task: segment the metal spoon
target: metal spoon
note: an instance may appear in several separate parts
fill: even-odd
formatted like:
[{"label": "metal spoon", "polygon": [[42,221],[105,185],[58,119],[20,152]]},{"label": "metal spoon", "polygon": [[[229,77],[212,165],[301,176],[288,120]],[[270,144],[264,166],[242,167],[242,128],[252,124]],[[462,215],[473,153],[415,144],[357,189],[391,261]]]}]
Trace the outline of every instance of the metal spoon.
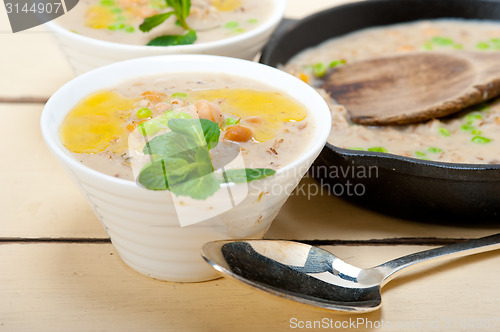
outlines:
[{"label": "metal spoon", "polygon": [[478,52],[456,51],[454,52],[416,52],[361,61],[337,67],[327,74],[323,88],[340,104],[344,105],[349,113],[351,120],[359,124],[374,125],[406,124],[420,122],[449,115],[471,106],[488,100],[500,95],[500,56],[494,52]]},{"label": "metal spoon", "polygon": [[328,251],[301,243],[289,241],[256,240],[240,241],[217,241],[206,243],[202,249],[202,256],[214,268],[223,274],[275,295],[307,304],[332,310],[356,312],[367,312],[377,310],[381,305],[381,288],[403,271],[429,263],[500,249],[500,234],[468,241],[412,254],[398,258],[372,268],[361,269],[346,263]]}]

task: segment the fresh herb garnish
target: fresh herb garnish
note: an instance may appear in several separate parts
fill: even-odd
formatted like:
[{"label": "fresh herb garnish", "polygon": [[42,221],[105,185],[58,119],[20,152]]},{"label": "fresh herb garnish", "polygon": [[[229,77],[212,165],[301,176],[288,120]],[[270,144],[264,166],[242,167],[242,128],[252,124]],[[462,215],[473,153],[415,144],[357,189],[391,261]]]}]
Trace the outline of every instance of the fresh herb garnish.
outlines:
[{"label": "fresh herb garnish", "polygon": [[236,125],[240,123],[240,118],[236,119],[228,117],[227,119],[226,117],[225,125],[228,127],[234,125]]},{"label": "fresh herb garnish", "polygon": [[439,153],[443,151],[442,149],[435,147],[429,147],[428,150],[428,152],[433,153]]},{"label": "fresh herb garnish", "polygon": [[146,18],[143,22],[139,27],[140,30],[144,32],[148,32],[165,21],[166,20],[172,15],[175,13],[173,11],[165,13],[159,14]]},{"label": "fresh herb garnish", "polygon": [[191,28],[187,25],[186,21],[187,16],[188,17],[190,12],[191,2],[190,0],[166,0],[167,6],[172,7],[179,23],[184,29],[189,30]]},{"label": "fresh herb garnish", "polygon": [[195,30],[190,30],[187,34],[183,35],[168,35],[160,36],[151,40],[147,45],[150,46],[165,46],[186,45],[193,44],[197,37]]},{"label": "fresh herb garnish", "polygon": [[224,182],[228,182],[241,183],[249,182],[267,177],[276,173],[273,169],[261,168],[257,169],[237,169],[227,170],[224,174]]},{"label": "fresh herb garnish", "polygon": [[150,41],[147,45],[150,46],[165,46],[182,45],[193,44],[197,38],[196,32],[190,28],[185,19],[189,16],[191,4],[191,0],[165,0],[167,5],[173,9],[173,11],[168,12],[151,16],[145,19],[139,27],[140,30],[144,32],[149,32],[154,28],[161,24],[171,16],[175,15],[177,19],[176,23],[184,29],[189,31],[188,33],[183,35],[167,35],[158,37]]},{"label": "fresh herb garnish", "polygon": [[254,181],[275,174],[273,169],[243,169],[229,170],[222,173],[222,179],[216,178],[209,151],[219,143],[220,129],[217,123],[204,119],[183,119],[173,118],[168,121],[169,132],[155,137],[145,144],[143,153],[151,156],[151,162],[144,166],[139,175],[138,182],[146,188],[152,190],[169,190],[179,196],[186,196],[203,200],[214,194],[219,188],[222,183],[234,182],[238,183]]}]

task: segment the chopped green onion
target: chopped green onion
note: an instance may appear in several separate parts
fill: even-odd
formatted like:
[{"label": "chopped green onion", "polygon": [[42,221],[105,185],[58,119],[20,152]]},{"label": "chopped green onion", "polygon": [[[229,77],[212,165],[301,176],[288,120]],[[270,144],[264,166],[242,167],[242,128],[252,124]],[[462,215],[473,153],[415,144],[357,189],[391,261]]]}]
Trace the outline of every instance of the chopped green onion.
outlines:
[{"label": "chopped green onion", "polygon": [[247,21],[249,24],[253,24],[258,23],[258,19],[254,18],[250,19]]},{"label": "chopped green onion", "polygon": [[188,96],[188,94],[183,92],[178,92],[174,93],[170,96],[173,98],[187,98]]},{"label": "chopped green onion", "polygon": [[312,66],[313,72],[313,74],[317,77],[323,77],[326,73],[328,69],[328,68],[324,63],[320,62],[317,63]]},{"label": "chopped green onion", "polygon": [[455,44],[451,38],[437,36],[437,37],[432,38],[431,41],[433,43],[436,45],[443,46],[451,46]]},{"label": "chopped green onion", "polygon": [[100,3],[101,5],[106,6],[111,6],[115,4],[115,1],[113,0],[101,0]]},{"label": "chopped green onion", "polygon": [[500,50],[500,38],[493,38],[490,40],[491,46],[494,50]]},{"label": "chopped green onion", "polygon": [[491,139],[485,137],[479,136],[474,136],[476,137],[472,138],[472,142],[481,144],[485,144],[491,142]]},{"label": "chopped green onion", "polygon": [[471,131],[471,134],[474,135],[481,135],[482,133],[482,131],[477,129],[475,129]]},{"label": "chopped green onion", "polygon": [[136,113],[138,119],[143,119],[151,117],[152,113],[151,109],[147,108],[140,108]]},{"label": "chopped green onion", "polygon": [[230,126],[235,125],[240,123],[240,119],[228,118],[227,117],[225,124],[226,122],[226,126]]},{"label": "chopped green onion", "polygon": [[122,13],[123,11],[121,8],[117,7],[114,8],[113,9],[112,7],[111,12],[115,14]]},{"label": "chopped green onion", "polygon": [[386,153],[389,151],[386,148],[382,147],[371,147],[366,150],[373,152],[379,152]]},{"label": "chopped green onion", "polygon": [[348,149],[352,150],[361,151],[365,151],[365,149],[360,147],[352,147]]},{"label": "chopped green onion", "polygon": [[466,118],[469,121],[473,121],[477,119],[481,120],[483,118],[482,115],[481,115],[477,113],[471,113],[467,115]]},{"label": "chopped green onion", "polygon": [[426,153],[419,151],[415,151],[415,155],[418,157],[425,157],[426,155]]},{"label": "chopped green onion", "polygon": [[246,30],[243,28],[238,28],[231,31],[236,34],[245,32]]},{"label": "chopped green onion", "polygon": [[461,130],[466,131],[471,131],[475,129],[474,126],[473,126],[469,124],[465,124],[461,126]]},{"label": "chopped green onion", "polygon": [[231,22],[227,22],[224,26],[225,28],[230,29],[234,29],[238,27],[239,26],[238,22],[234,21],[229,21]]},{"label": "chopped green onion", "polygon": [[485,42],[479,42],[476,46],[477,49],[482,50],[486,50],[490,48],[490,47],[489,43]]},{"label": "chopped green onion", "polygon": [[438,153],[442,152],[442,149],[435,147],[429,147],[428,150],[430,153]]},{"label": "chopped green onion", "polygon": [[445,47],[451,47],[454,49],[463,49],[463,45],[458,43],[455,43],[452,39],[447,37],[438,36],[433,38],[429,41],[425,43],[422,47],[424,50],[428,50],[429,51],[434,49],[434,46]]},{"label": "chopped green onion", "polygon": [[342,64],[345,64],[346,62],[346,60],[344,59],[339,59],[341,60],[336,60],[332,61],[329,65],[329,68],[332,68]]},{"label": "chopped green onion", "polygon": [[113,23],[112,25],[108,26],[108,29],[111,30],[119,30],[125,28],[125,24],[123,23]]},{"label": "chopped green onion", "polygon": [[434,49],[434,47],[432,43],[431,42],[427,42],[421,47],[425,50],[430,51]]},{"label": "chopped green onion", "polygon": [[133,33],[135,30],[136,29],[132,26],[125,26],[124,29],[125,32],[129,33]]},{"label": "chopped green onion", "polygon": [[450,136],[450,131],[448,129],[444,128],[440,128],[439,131],[439,133],[443,136],[447,137]]}]

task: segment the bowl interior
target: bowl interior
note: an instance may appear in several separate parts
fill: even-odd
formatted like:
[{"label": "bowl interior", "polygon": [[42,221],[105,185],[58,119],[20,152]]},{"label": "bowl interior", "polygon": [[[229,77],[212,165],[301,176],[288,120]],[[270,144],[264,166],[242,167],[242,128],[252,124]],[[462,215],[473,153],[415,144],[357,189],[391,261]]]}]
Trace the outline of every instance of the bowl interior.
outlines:
[{"label": "bowl interior", "polygon": [[124,81],[143,76],[173,73],[212,73],[216,75],[222,73],[251,79],[282,92],[304,105],[315,128],[314,134],[305,150],[304,154],[300,156],[292,163],[282,168],[278,172],[285,172],[300,166],[305,163],[321,150],[329,134],[331,125],[331,115],[325,102],[316,91],[298,79],[290,75],[271,67],[245,60],[215,56],[201,55],[167,55],[129,60],[100,68],[79,76],[63,86],[53,95],[47,103],[41,118],[42,133],[48,145],[57,156],[73,167],[89,172],[108,181],[135,184],[134,182],[114,178],[92,170],[82,165],[71,157],[61,142],[59,136],[59,128],[66,115],[73,106],[87,95],[99,90],[112,87]]}]

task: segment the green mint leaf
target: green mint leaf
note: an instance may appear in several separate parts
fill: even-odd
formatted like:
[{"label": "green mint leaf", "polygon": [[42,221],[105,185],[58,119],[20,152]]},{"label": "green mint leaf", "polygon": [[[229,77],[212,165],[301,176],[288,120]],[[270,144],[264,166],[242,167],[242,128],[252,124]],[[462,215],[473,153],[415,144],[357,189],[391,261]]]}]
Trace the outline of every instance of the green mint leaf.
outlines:
[{"label": "green mint leaf", "polygon": [[188,17],[190,13],[191,1],[189,0],[182,0],[183,8],[183,14],[184,18],[186,18]]},{"label": "green mint leaf", "polygon": [[173,132],[169,132],[165,134],[157,136],[150,141],[144,146],[143,151],[144,154],[157,155],[161,158],[177,157],[182,158],[189,162],[195,162],[195,155],[193,149],[197,148],[197,142],[188,136]]},{"label": "green mint leaf", "polygon": [[163,159],[156,160],[146,165],[141,172],[139,176],[139,183],[148,189],[153,190],[166,190],[177,185],[211,173],[210,164],[190,163],[181,158],[172,157]]},{"label": "green mint leaf", "polygon": [[138,181],[141,185],[150,190],[168,190],[169,188],[167,180],[165,173],[165,166],[163,160],[158,160],[145,165],[143,169],[142,169],[138,178]]},{"label": "green mint leaf", "polygon": [[241,183],[249,182],[267,177],[275,174],[277,172],[273,169],[261,168],[254,168],[256,169],[249,168],[244,169],[236,169],[228,170],[223,173],[224,182],[228,182]]},{"label": "green mint leaf", "polygon": [[184,35],[168,35],[160,36],[151,40],[146,46],[169,46],[184,45],[188,45],[192,44],[196,41],[197,37],[195,30],[189,30],[189,32]]},{"label": "green mint leaf", "polygon": [[166,0],[166,2],[168,6],[173,8],[176,15],[179,23],[184,29],[189,30],[191,30],[190,29],[186,22],[186,18],[188,17],[190,12],[191,2],[190,0]]},{"label": "green mint leaf", "polygon": [[196,163],[189,163],[185,160],[181,158],[169,158],[164,160],[166,180],[170,187],[186,181],[191,177],[196,177],[198,168]]},{"label": "green mint leaf", "polygon": [[194,119],[190,120],[186,119],[171,119],[168,123],[169,128],[174,132],[185,135],[190,137],[197,142],[197,146],[201,146],[208,145],[209,150],[216,146],[218,142],[220,134],[220,129],[217,123],[209,120],[203,119]]},{"label": "green mint leaf", "polygon": [[218,143],[220,135],[220,129],[217,123],[214,122],[209,120],[204,119],[200,119],[201,126],[203,131],[205,141],[208,146],[209,151],[210,150],[215,147]]},{"label": "green mint leaf", "polygon": [[171,16],[175,12],[169,12],[165,13],[159,14],[146,18],[143,22],[139,27],[140,30],[144,32],[148,32],[154,28],[162,23]]},{"label": "green mint leaf", "polygon": [[178,196],[187,196],[191,197],[195,199],[203,200],[211,196],[220,189],[220,182],[216,178],[214,172],[206,175],[192,179],[170,187],[171,192],[172,192]]},{"label": "green mint leaf", "polygon": [[169,190],[178,196],[187,196],[197,199],[205,199],[215,193],[221,185],[215,176],[209,149],[218,143],[220,129],[217,123],[204,119],[187,119],[173,118],[168,121],[169,132],[155,137],[145,145],[142,152],[153,157],[153,161],[145,166],[139,176],[139,183],[148,189],[157,190]]}]

